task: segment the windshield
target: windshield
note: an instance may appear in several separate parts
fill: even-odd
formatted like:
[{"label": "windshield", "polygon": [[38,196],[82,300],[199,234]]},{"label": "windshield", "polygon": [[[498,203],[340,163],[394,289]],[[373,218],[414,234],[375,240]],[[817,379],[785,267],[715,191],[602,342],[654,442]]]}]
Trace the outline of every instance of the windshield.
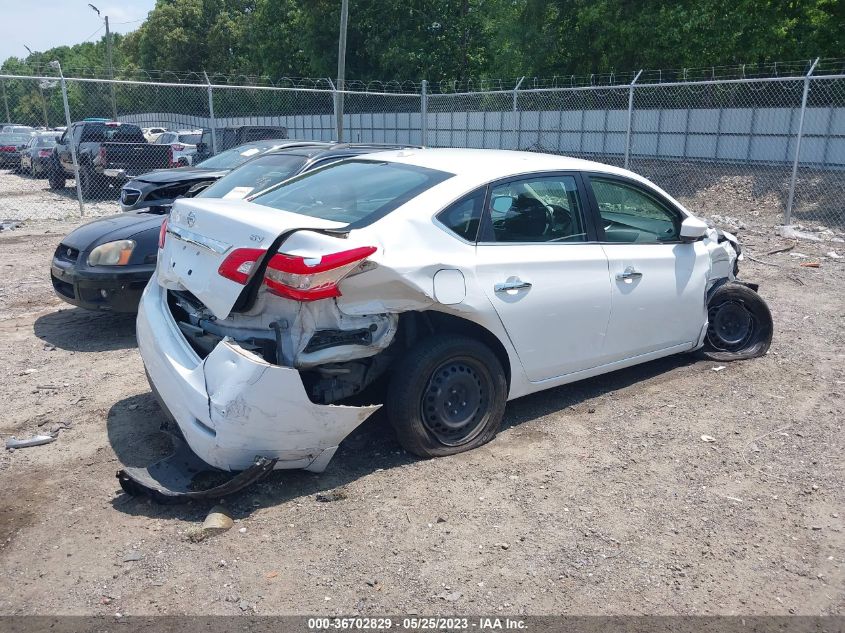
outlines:
[{"label": "windshield", "polygon": [[452,176],[450,173],[398,163],[351,160],[331,164],[324,168],[303,174],[251,199],[255,203],[308,216],[350,224],[372,221],[387,214],[418,195]]},{"label": "windshield", "polygon": [[270,143],[262,144],[257,143],[253,144],[239,146],[222,152],[201,162],[196,165],[198,167],[214,169],[231,169],[273,148],[277,143]]},{"label": "windshield", "polygon": [[305,163],[307,159],[302,156],[287,154],[274,154],[259,157],[242,165],[212,185],[196,197],[217,198],[243,198],[252,193],[261,191],[285,180],[296,174]]}]

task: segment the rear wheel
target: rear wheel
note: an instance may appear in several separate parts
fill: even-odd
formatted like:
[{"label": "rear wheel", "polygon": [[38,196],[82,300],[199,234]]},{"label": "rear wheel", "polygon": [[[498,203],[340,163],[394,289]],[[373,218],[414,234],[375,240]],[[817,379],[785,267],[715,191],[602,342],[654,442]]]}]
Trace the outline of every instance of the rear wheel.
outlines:
[{"label": "rear wheel", "polygon": [[769,349],[773,334],[773,323],[770,311],[765,301],[755,292],[746,286],[738,283],[726,283],[715,291],[708,304],[708,329],[703,352],[709,358],[719,361],[739,360],[763,356]]},{"label": "rear wheel", "polygon": [[49,187],[54,190],[63,189],[66,185],[66,180],[64,175],[58,167],[50,167],[48,175]]},{"label": "rear wheel", "polygon": [[93,196],[94,190],[94,178],[92,173],[88,167],[81,167],[79,171],[79,182],[82,196],[85,200]]},{"label": "rear wheel", "polygon": [[457,335],[446,335],[426,339],[417,343],[394,369],[385,404],[386,411],[400,443],[408,451],[423,457],[434,457],[454,454],[475,448],[491,440],[499,429],[504,412],[507,390],[507,382],[500,362],[490,349],[477,340]]}]

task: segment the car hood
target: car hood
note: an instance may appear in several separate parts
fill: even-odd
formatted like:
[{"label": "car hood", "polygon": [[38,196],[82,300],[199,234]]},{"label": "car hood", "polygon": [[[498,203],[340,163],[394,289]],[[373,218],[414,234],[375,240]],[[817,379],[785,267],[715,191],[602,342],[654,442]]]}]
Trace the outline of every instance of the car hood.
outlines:
[{"label": "car hood", "polygon": [[162,170],[152,171],[134,179],[135,182],[154,184],[171,184],[185,181],[196,180],[201,180],[207,178],[219,178],[228,173],[230,169],[179,168]]},{"label": "car hood", "polygon": [[83,251],[102,243],[123,239],[128,239],[141,232],[152,229],[158,230],[165,216],[157,214],[128,212],[94,220],[77,228],[62,239],[62,244]]}]

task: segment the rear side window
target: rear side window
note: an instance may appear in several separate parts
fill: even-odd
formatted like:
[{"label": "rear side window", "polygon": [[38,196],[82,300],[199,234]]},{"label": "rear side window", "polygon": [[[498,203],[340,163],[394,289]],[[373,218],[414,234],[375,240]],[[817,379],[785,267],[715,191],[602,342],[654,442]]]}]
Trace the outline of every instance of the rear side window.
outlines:
[{"label": "rear side window", "polygon": [[441,224],[460,237],[474,243],[477,239],[478,233],[486,191],[483,188],[454,203],[439,213],[436,217]]},{"label": "rear side window", "polygon": [[587,238],[577,182],[572,175],[556,175],[552,176],[532,177],[499,184],[492,188],[489,211],[492,230],[487,241],[519,243],[541,242],[548,243],[585,242]]},{"label": "rear side window", "polygon": [[452,176],[447,172],[398,163],[351,160],[328,165],[324,168],[309,172],[294,178],[269,191],[254,197],[251,202],[299,214],[343,223],[360,225],[369,223],[387,214],[418,195]]}]

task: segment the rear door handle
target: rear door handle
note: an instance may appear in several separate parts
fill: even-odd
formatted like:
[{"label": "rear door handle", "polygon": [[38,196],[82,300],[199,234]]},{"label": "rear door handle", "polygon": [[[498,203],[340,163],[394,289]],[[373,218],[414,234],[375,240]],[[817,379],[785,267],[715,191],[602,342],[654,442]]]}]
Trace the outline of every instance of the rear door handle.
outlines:
[{"label": "rear door handle", "polygon": [[529,282],[523,281],[518,278],[514,278],[502,283],[498,283],[494,285],[494,291],[498,293],[505,292],[512,290],[518,290],[531,288],[532,284]]},{"label": "rear door handle", "polygon": [[623,281],[627,283],[635,279],[642,278],[643,274],[635,269],[633,266],[629,266],[621,273],[617,273],[615,278],[619,281]]}]

